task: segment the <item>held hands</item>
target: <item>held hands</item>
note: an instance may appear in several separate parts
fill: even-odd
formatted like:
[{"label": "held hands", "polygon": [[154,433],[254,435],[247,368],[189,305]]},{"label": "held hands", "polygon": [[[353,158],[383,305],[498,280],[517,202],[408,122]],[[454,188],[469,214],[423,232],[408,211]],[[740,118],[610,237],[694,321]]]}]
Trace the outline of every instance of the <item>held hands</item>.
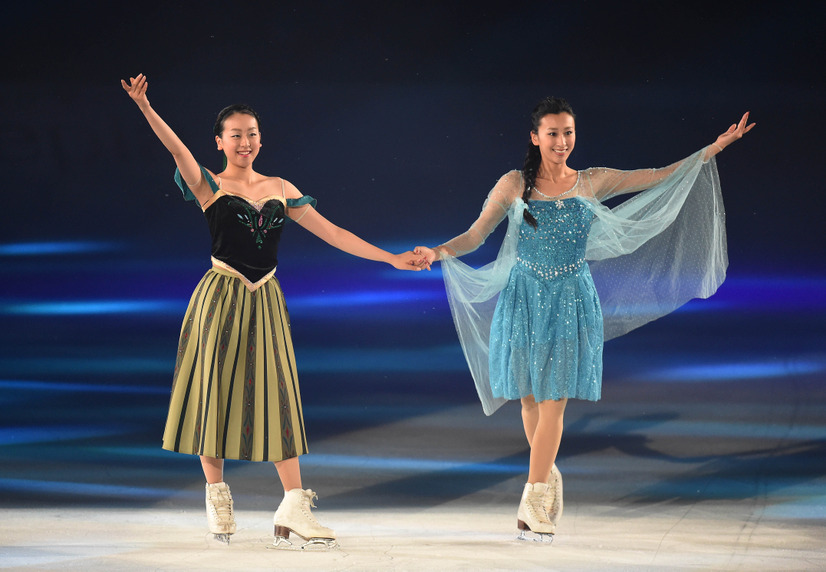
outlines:
[{"label": "held hands", "polygon": [[743,135],[751,130],[757,124],[755,123],[748,124],[749,112],[746,112],[737,124],[732,124],[727,131],[717,137],[715,144],[721,150],[743,137]]},{"label": "held hands", "polygon": [[417,255],[410,251],[399,254],[395,255],[394,254],[390,263],[396,268],[402,270],[408,270],[419,271],[425,268],[430,271],[430,264],[425,262],[422,257]]},{"label": "held hands", "polygon": [[414,253],[419,256],[418,260],[421,265],[429,270],[433,262],[439,260],[438,252],[434,249],[422,246],[418,246],[414,248]]},{"label": "held hands", "polygon": [[130,77],[128,85],[125,80],[121,79],[122,87],[141,109],[149,105],[148,99],[146,93],[148,86],[148,82],[146,78],[143,74],[138,74],[137,77]]}]

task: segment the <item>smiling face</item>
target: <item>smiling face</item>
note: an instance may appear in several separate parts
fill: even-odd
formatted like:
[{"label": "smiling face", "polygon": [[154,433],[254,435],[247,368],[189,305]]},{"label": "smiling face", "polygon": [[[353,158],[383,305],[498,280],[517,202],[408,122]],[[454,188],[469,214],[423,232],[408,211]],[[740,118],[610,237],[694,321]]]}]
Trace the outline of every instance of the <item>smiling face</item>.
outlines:
[{"label": "smiling face", "polygon": [[548,161],[559,164],[564,164],[574,147],[576,138],[574,117],[570,114],[564,112],[556,114],[548,114],[542,117],[536,131],[531,131],[531,140],[539,149],[543,161]]},{"label": "smiling face", "polygon": [[261,140],[258,123],[254,116],[244,113],[234,113],[224,119],[222,134],[216,137],[217,148],[225,153],[228,163],[240,167],[249,167],[257,156],[261,146]]}]

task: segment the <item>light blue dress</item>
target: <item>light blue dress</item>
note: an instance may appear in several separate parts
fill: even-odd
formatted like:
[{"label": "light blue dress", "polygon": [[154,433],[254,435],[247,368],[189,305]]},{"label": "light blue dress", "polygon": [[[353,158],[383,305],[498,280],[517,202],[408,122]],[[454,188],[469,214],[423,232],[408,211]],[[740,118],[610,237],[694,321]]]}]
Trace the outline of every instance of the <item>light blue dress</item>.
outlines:
[{"label": "light blue dress", "polygon": [[491,389],[494,397],[517,399],[531,395],[538,401],[572,398],[598,401],[601,392],[603,332],[603,321],[597,293],[584,256],[593,215],[586,202],[578,198],[554,201],[530,201],[528,207],[538,222],[536,229],[527,224],[520,225],[515,262],[504,290],[500,293],[491,324],[489,365]]},{"label": "light blue dress", "polygon": [[[467,231],[444,244],[457,256],[442,256],[442,267],[447,294],[458,336],[485,413],[489,416],[508,400],[533,395],[537,401],[565,398],[600,399],[603,343],[671,312],[693,298],[709,298],[725,279],[727,264],[725,215],[715,160],[704,161],[705,150],[701,150],[665,168],[624,171],[599,167],[580,171],[570,199],[522,202],[524,180],[518,170],[507,173],[492,188],[478,218]],[[477,249],[500,223],[507,219],[508,228],[496,259],[478,269],[464,264],[458,257]],[[612,209],[602,203],[610,198],[630,194],[634,195]],[[522,219],[526,208],[539,221],[536,231]]]}]

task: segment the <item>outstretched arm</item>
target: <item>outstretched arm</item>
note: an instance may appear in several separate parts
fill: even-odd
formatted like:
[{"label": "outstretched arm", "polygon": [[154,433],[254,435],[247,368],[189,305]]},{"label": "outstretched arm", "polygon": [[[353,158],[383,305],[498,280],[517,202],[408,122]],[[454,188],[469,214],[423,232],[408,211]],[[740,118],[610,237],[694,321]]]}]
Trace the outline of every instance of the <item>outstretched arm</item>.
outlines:
[{"label": "outstretched arm", "polygon": [[414,251],[428,268],[433,262],[441,260],[446,256],[455,257],[461,256],[479,248],[490,234],[507,216],[508,210],[515,199],[520,195],[522,187],[522,178],[519,171],[512,171],[501,177],[490,193],[479,216],[468,230],[443,244],[432,248],[417,246]]},{"label": "outstretched arm", "polygon": [[174,132],[154,110],[151,106],[146,95],[148,84],[147,77],[139,73],[136,77],[130,77],[128,82],[121,80],[122,87],[138,106],[156,135],[171,154],[177,165],[182,177],[202,206],[212,195],[212,192],[207,181],[203,180],[199,166],[193,155]]},{"label": "outstretched arm", "polygon": [[[355,256],[369,260],[385,262],[400,270],[420,270],[424,267],[430,267],[421,262],[421,257],[417,256],[410,252],[395,255],[379,248],[360,238],[351,232],[332,223],[315,210],[310,204],[288,209],[288,216],[303,227],[332,246]],[[298,198],[302,194],[290,183],[285,181],[288,190],[287,195],[291,198]]]},{"label": "outstretched arm", "polygon": [[[588,172],[594,195],[600,200],[624,194],[639,192],[652,187],[673,173],[683,162],[682,160],[663,168],[655,169],[642,169],[626,171],[603,168],[590,169]],[[732,124],[730,128],[719,136],[714,143],[706,147],[703,160],[707,162],[726,147],[739,139],[756,125],[755,123],[748,124],[749,113],[747,111],[737,124]]]}]

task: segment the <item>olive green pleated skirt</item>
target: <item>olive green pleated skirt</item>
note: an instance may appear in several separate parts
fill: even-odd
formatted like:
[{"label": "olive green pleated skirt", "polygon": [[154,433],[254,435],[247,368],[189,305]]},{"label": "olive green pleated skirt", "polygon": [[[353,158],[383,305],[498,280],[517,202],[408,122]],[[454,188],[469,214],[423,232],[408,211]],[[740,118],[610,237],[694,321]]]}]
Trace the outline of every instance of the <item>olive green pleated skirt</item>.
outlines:
[{"label": "olive green pleated skirt", "polygon": [[213,268],[201,280],[191,298],[182,327],[173,381],[169,411],[163,438],[163,449],[217,458],[257,461],[278,461],[307,453],[306,436],[288,314],[280,284],[274,277],[251,293],[240,279],[229,272]]}]

